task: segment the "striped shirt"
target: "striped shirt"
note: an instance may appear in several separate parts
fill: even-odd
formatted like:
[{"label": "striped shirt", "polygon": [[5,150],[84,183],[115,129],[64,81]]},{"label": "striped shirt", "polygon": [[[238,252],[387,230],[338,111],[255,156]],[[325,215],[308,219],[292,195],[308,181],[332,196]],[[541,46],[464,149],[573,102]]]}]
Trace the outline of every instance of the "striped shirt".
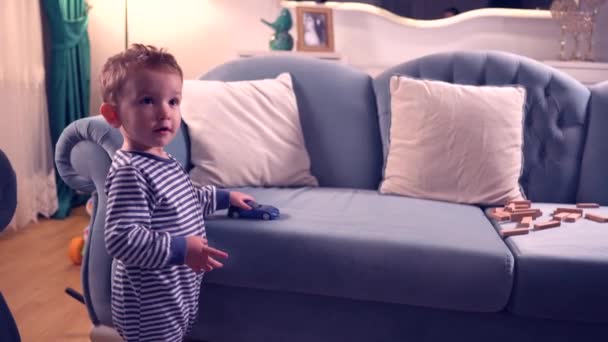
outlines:
[{"label": "striped shirt", "polygon": [[115,327],[126,341],[182,341],[194,323],[198,312],[198,300],[202,278],[185,265],[186,243],[185,237],[190,235],[205,236],[204,217],[216,210],[228,207],[229,192],[217,190],[212,186],[194,187],[188,175],[177,161],[171,157],[167,159],[141,152],[128,152],[120,150],[115,154],[105,185],[107,201],[105,232],[105,241],[108,252],[116,260],[116,269],[112,282],[112,316]]}]

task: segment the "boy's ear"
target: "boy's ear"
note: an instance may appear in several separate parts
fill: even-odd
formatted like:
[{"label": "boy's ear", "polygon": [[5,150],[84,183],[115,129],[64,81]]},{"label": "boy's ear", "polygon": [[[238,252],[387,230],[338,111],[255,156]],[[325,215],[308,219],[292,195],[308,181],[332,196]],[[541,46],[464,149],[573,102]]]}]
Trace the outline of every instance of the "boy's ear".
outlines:
[{"label": "boy's ear", "polygon": [[110,125],[116,128],[120,127],[121,123],[116,110],[116,107],[109,103],[108,103],[103,102],[100,108],[100,111],[103,116]]}]

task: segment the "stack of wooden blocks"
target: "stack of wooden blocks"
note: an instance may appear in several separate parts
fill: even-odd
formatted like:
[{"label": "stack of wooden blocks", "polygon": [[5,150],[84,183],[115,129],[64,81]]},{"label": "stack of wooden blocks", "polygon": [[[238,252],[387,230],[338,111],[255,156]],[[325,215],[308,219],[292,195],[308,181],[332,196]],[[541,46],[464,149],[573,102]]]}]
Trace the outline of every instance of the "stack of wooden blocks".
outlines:
[{"label": "stack of wooden blocks", "polygon": [[[502,229],[500,233],[502,237],[527,234],[533,229],[538,230],[559,227],[562,222],[574,222],[583,217],[584,209],[589,208],[599,208],[599,205],[594,203],[578,203],[575,208],[568,208],[558,207],[555,211],[551,213],[552,219],[532,224],[537,218],[543,215],[542,210],[532,208],[532,203],[528,200],[518,200],[510,202],[502,208],[495,208],[491,210],[490,215],[493,219],[500,223],[511,222],[517,222],[517,227],[508,229]],[[592,213],[586,213],[583,218],[601,223],[608,223],[608,217]]]}]

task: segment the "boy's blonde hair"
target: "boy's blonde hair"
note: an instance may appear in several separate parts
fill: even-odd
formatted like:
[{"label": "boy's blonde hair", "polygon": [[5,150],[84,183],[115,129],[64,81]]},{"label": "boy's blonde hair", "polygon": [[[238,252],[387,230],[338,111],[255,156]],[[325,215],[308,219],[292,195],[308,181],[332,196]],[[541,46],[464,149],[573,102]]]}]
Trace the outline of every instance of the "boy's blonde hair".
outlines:
[{"label": "boy's blonde hair", "polygon": [[167,52],[163,49],[159,49],[151,45],[133,44],[130,48],[109,58],[104,65],[100,76],[102,96],[104,102],[113,104],[117,104],[118,96],[130,73],[139,69],[149,69],[175,71],[183,80],[183,73],[174,56]]}]

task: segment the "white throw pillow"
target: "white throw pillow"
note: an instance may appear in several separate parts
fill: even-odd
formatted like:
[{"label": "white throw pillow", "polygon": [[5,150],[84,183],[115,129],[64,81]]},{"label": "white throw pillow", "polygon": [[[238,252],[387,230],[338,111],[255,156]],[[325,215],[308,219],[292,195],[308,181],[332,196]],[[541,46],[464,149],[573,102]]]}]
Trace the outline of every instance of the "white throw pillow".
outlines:
[{"label": "white throw pillow", "polygon": [[295,95],[293,90],[291,76],[287,73],[282,73],[275,79],[230,82],[191,80],[184,81],[181,109],[183,119],[187,125],[190,139],[192,169],[189,174],[194,183],[199,185],[208,184],[224,187],[253,186],[318,186],[317,180],[310,172],[310,160],[304,142]]},{"label": "white throw pillow", "polygon": [[439,81],[419,80],[401,76],[393,76],[390,81],[391,109],[390,143],[383,181],[380,187],[380,193],[404,195],[411,197],[472,204],[502,205],[511,200],[524,198],[518,179],[522,173],[523,117],[525,98],[525,88],[517,86],[480,86],[458,85]]}]

